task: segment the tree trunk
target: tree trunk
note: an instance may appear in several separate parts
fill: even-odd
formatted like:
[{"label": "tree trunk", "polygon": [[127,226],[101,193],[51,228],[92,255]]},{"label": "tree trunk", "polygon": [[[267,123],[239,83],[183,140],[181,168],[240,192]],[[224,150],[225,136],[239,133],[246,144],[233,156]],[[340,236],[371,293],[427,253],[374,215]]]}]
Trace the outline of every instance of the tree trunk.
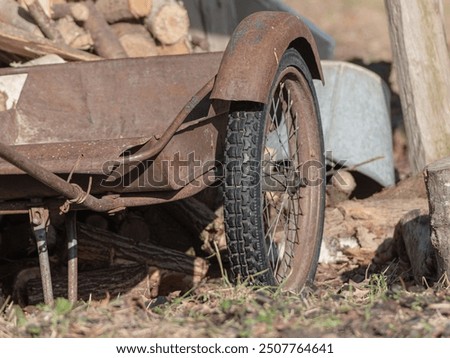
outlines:
[{"label": "tree trunk", "polygon": [[446,275],[447,283],[450,276],[450,158],[446,158],[435,162],[426,167],[425,174],[425,181],[427,186],[431,224],[431,241],[436,251],[437,256],[438,276]]},{"label": "tree trunk", "polygon": [[450,123],[449,119],[450,111],[450,63],[441,11],[442,7],[441,0],[384,0],[389,15],[390,33],[394,59],[398,73],[401,100],[408,140],[410,162],[414,172],[419,172],[428,164],[450,154]]}]

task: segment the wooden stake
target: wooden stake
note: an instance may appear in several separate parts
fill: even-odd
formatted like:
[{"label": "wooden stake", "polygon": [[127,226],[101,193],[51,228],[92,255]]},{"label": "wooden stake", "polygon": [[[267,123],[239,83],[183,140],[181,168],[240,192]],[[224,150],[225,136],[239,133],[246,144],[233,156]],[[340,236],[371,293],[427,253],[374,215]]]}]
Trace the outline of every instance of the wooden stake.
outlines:
[{"label": "wooden stake", "polygon": [[450,63],[441,11],[441,0],[384,0],[389,15],[390,33],[394,59],[397,66],[401,100],[408,140],[410,165],[415,172],[421,171],[425,165],[450,154]]},{"label": "wooden stake", "polygon": [[425,172],[425,179],[428,195],[431,223],[431,242],[436,250],[437,256],[438,276],[446,275],[450,279],[450,157],[447,158],[437,161],[427,166]]}]

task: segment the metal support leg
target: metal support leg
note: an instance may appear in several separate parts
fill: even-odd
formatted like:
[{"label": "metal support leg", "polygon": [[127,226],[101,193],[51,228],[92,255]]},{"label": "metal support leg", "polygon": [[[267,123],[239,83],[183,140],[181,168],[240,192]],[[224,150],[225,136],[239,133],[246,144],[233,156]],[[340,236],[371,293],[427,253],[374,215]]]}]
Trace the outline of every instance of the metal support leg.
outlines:
[{"label": "metal support leg", "polygon": [[54,303],[50,266],[48,253],[47,238],[47,231],[49,223],[49,214],[47,209],[43,208],[31,208],[29,212],[34,235],[36,240],[37,248],[39,256],[40,269],[42,282],[44,299],[45,304],[52,306]]},{"label": "metal support leg", "polygon": [[76,214],[76,211],[69,211],[66,215],[66,222],[65,220],[67,238],[68,252],[68,298],[70,302],[74,304],[77,300],[78,282],[78,267],[77,244]]}]

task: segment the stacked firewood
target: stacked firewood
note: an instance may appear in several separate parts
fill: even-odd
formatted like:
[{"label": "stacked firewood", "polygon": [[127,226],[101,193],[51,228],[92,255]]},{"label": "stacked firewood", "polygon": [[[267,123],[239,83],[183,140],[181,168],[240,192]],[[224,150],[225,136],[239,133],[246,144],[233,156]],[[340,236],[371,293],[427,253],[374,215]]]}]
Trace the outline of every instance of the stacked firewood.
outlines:
[{"label": "stacked firewood", "polygon": [[[215,255],[226,248],[223,217],[219,204],[206,205],[205,194],[201,194],[200,200],[193,198],[142,209],[130,209],[111,217],[87,212],[80,213],[79,242],[79,297],[86,299],[90,297],[102,298],[106,294],[123,294],[134,288],[147,298],[164,295],[173,290],[185,291],[200,283],[207,275],[210,261],[204,257]],[[190,18],[183,2],[171,0],[0,0],[0,65],[19,65],[24,62],[29,65],[67,61],[88,61],[92,60],[179,54],[209,49],[196,37],[189,33]],[[17,302],[23,305],[43,301],[39,269],[35,253],[35,245],[30,238],[28,219],[11,216],[2,221],[0,227],[0,257],[8,260],[0,262],[0,276],[7,279],[0,279],[0,287]],[[50,227],[54,240],[49,240],[54,291],[56,295],[66,296],[67,288],[67,275],[64,226],[63,217],[52,218]],[[210,197],[215,199],[221,196],[214,192]],[[14,264],[8,262],[14,257]]]},{"label": "stacked firewood", "polygon": [[0,61],[6,64],[15,61],[34,58],[47,54],[56,54],[66,60],[93,60],[101,58],[145,57],[149,56],[190,53],[192,49],[189,33],[189,18],[188,13],[182,2],[175,0],[98,0],[94,1],[90,0],[73,1],[67,0],[0,0]]}]

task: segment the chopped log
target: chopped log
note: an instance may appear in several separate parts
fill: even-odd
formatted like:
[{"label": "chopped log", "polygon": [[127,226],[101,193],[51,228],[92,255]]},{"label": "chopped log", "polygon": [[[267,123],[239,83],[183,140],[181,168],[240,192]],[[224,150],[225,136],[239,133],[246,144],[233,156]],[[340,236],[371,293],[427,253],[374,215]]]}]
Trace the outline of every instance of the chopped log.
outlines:
[{"label": "chopped log", "polygon": [[189,231],[193,237],[199,238],[203,243],[202,249],[209,253],[214,253],[215,251],[214,241],[220,250],[226,249],[226,240],[223,213],[223,207],[221,207],[214,212],[202,202],[192,197],[189,198],[165,204],[164,209],[169,213]]},{"label": "chopped log", "polygon": [[172,45],[177,43],[188,36],[189,28],[189,19],[187,11],[182,4],[177,2],[174,0],[153,0],[152,10],[145,20],[145,25],[154,37],[163,45]]},{"label": "chopped log", "polygon": [[430,235],[430,219],[428,214],[428,210],[423,210],[417,209],[409,212],[401,218],[395,229],[393,242],[395,253],[400,259],[404,265],[406,265],[405,269],[411,268],[414,279],[417,283],[422,284],[424,279],[428,282],[436,280],[436,259],[435,250],[431,244]]},{"label": "chopped log", "polygon": [[89,11],[89,17],[84,23],[84,27],[90,34],[93,40],[96,53],[101,56],[107,58],[125,58],[127,55],[119,40],[102,15],[97,9],[92,1],[88,0],[85,4]]},{"label": "chopped log", "polygon": [[158,54],[158,49],[155,42],[148,31],[140,24],[136,24],[120,22],[112,25],[112,28],[116,34],[125,51],[129,57],[143,57],[154,56]]},{"label": "chopped log", "polygon": [[84,29],[77,25],[72,17],[66,16],[56,21],[56,28],[62,36],[65,43],[71,47],[82,50],[89,50],[93,45],[93,41],[91,36]]},{"label": "chopped log", "polygon": [[156,267],[186,274],[192,276],[195,283],[199,282],[205,277],[208,270],[208,263],[204,259],[191,256],[178,251],[154,245],[148,242],[136,242],[129,238],[115,234],[111,232],[87,226],[79,223],[79,261],[100,261],[113,263],[120,262],[133,262],[144,263],[148,266],[156,266]]},{"label": "chopped log", "polygon": [[[121,265],[93,271],[79,272],[78,289],[79,298],[85,300],[94,299],[98,300],[110,296],[115,296],[124,294],[130,291],[143,280],[147,277],[148,270],[144,264],[133,264],[131,265]],[[41,279],[29,279],[26,288],[26,295],[21,299],[29,305],[43,302],[42,286]],[[54,274],[52,277],[54,297],[67,297],[68,288],[67,287],[67,276],[63,274]]]},{"label": "chopped log", "polygon": [[131,239],[137,242],[148,242],[150,239],[150,229],[145,221],[143,216],[137,213],[133,212],[129,212],[121,223],[118,233],[120,235]]},{"label": "chopped log", "polygon": [[[40,282],[42,292],[42,283],[40,270],[39,266],[29,268],[25,268],[19,271],[17,275],[15,276],[12,291],[12,297],[15,302],[21,306],[25,306],[28,304],[27,295],[27,287],[30,281],[33,280]],[[43,295],[42,297],[42,303],[43,301]]]},{"label": "chopped log", "polygon": [[182,39],[182,40],[172,45],[166,45],[158,46],[158,54],[161,55],[176,55],[187,54],[191,53],[191,48],[188,40],[186,39]]},{"label": "chopped log", "polygon": [[11,25],[25,31],[33,34],[40,37],[44,36],[39,28],[34,22],[29,13],[16,2],[13,0],[0,0],[0,21],[7,24]]},{"label": "chopped log", "polygon": [[53,4],[52,8],[52,12],[51,16],[53,20],[57,20],[69,16],[73,17],[73,19],[79,22],[86,22],[89,17],[89,10],[87,6],[83,3],[59,3],[57,4]]},{"label": "chopped log", "polygon": [[42,7],[38,0],[26,0],[27,7],[29,12],[36,22],[41,30],[45,35],[48,38],[60,44],[64,44],[64,40],[53,22],[47,15],[45,11]]},{"label": "chopped log", "polygon": [[54,54],[58,55],[66,60],[91,61],[101,59],[97,56],[83,51],[76,50],[66,45],[57,44],[48,39],[39,37],[4,23],[0,22],[0,50],[22,56],[22,57],[30,59],[40,57],[47,54]]},{"label": "chopped log", "polygon": [[425,180],[427,189],[430,214],[431,232],[431,240],[432,244],[436,250],[438,275],[446,277],[448,283],[450,278],[450,158],[448,157],[435,162],[427,166],[425,170]]},{"label": "chopped log", "polygon": [[97,0],[96,5],[97,9],[102,13],[107,22],[112,23],[127,20],[131,20],[145,17],[150,14],[152,7],[153,0]]},{"label": "chopped log", "polygon": [[444,157],[450,155],[450,122],[448,118],[450,111],[450,58],[448,53],[445,30],[440,10],[442,7],[441,0],[385,0],[385,4],[388,11],[392,47],[394,60],[398,74],[401,102],[405,121],[405,125],[408,141],[409,160],[413,171],[420,172],[427,164]]}]

